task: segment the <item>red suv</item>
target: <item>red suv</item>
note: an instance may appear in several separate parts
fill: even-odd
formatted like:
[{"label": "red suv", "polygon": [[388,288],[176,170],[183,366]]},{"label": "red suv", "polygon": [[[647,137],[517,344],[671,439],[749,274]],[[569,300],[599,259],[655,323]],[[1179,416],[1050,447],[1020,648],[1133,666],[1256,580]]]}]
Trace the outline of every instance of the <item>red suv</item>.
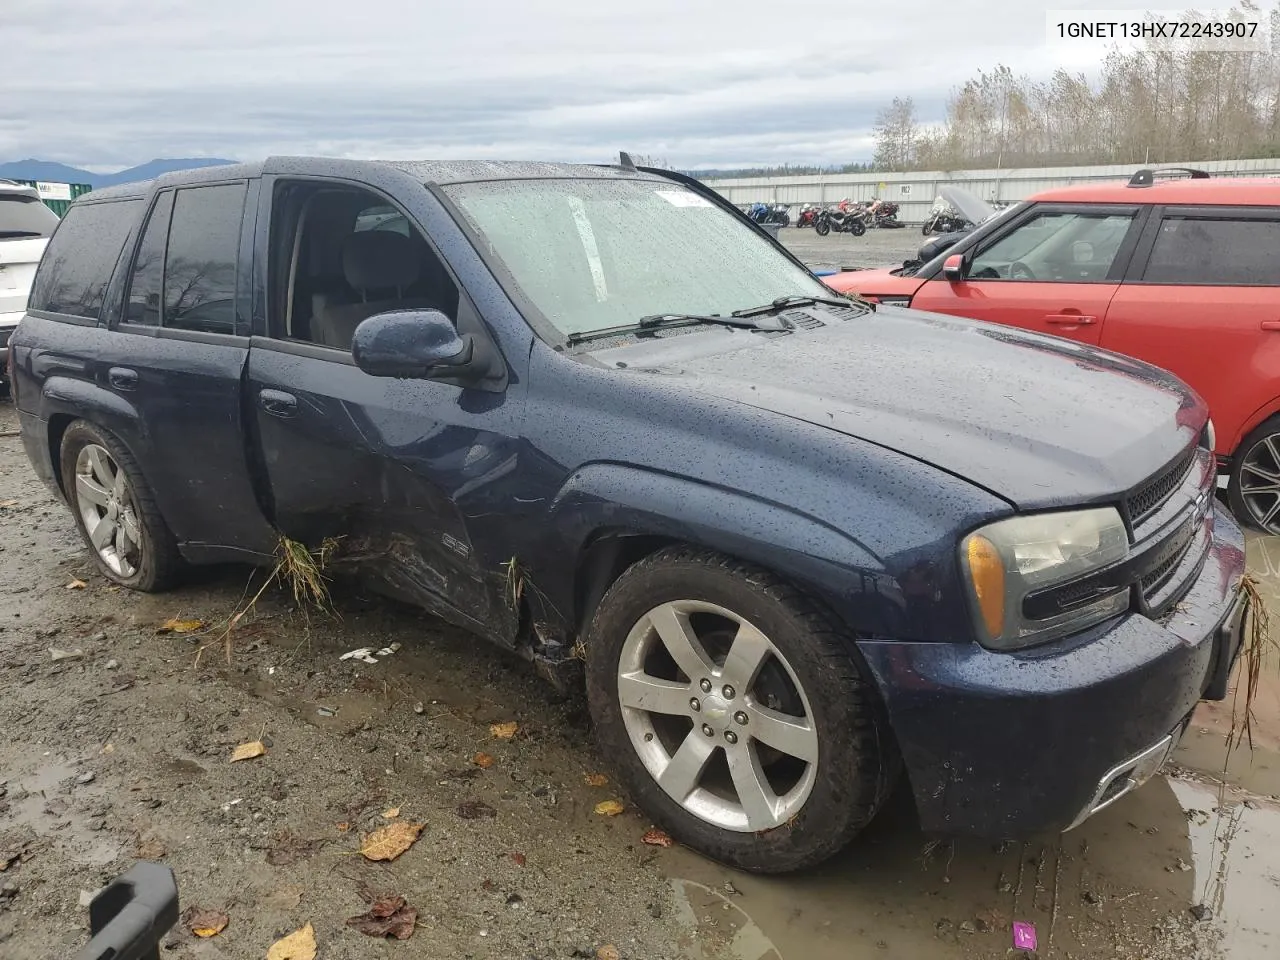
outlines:
[{"label": "red suv", "polygon": [[1228,472],[1228,502],[1241,521],[1280,535],[1280,179],[1214,179],[1202,171],[1140,171],[1126,183],[1074,186],[1043,192],[976,229],[929,262],[895,269],[850,271],[825,278],[832,288],[882,302],[1015,326],[1099,346],[1167,368],[1191,385],[1208,402],[1216,428],[1215,448],[1220,468]]}]

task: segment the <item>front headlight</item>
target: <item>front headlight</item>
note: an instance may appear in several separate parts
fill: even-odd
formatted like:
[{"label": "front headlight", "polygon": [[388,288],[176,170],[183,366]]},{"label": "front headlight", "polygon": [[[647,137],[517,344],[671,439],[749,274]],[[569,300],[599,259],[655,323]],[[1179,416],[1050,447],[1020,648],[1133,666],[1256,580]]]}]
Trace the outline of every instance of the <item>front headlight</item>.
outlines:
[{"label": "front headlight", "polygon": [[1211,418],[1207,420],[1201,436],[1201,445],[1211,452],[1216,451],[1216,432]]},{"label": "front headlight", "polygon": [[1069,596],[1040,619],[1026,615],[1025,599],[1085,576],[1126,557],[1129,537],[1117,509],[1107,507],[1084,510],[1013,517],[988,525],[967,536],[961,544],[961,566],[967,580],[977,633],[985,647],[1008,650],[1043,642],[1075,632],[1127,610],[1130,598],[1128,587],[1113,587],[1100,596],[1093,590],[1083,591],[1079,597]]}]

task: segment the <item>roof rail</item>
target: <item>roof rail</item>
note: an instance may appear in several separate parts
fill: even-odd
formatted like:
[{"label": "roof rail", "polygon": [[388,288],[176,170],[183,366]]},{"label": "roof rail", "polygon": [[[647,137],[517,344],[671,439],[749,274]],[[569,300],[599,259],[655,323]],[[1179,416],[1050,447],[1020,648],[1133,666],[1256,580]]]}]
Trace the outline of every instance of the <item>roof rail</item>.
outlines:
[{"label": "roof rail", "polygon": [[1190,179],[1208,179],[1211,175],[1206,171],[1193,168],[1180,167],[1154,169],[1146,168],[1138,170],[1130,179],[1127,186],[1134,187],[1149,187],[1153,185],[1157,176],[1162,178],[1180,175],[1184,175]]}]

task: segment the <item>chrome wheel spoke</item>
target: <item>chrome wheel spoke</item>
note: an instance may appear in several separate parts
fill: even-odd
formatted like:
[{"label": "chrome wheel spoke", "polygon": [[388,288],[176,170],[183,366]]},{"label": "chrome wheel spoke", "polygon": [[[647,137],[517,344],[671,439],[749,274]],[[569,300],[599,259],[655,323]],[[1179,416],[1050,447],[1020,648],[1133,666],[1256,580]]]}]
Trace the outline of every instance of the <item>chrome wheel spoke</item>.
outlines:
[{"label": "chrome wheel spoke", "polygon": [[772,650],[772,644],[762,633],[748,623],[744,622],[740,624],[721,672],[724,678],[744,692],[750,689],[760,668]]},{"label": "chrome wheel spoke", "polygon": [[1280,497],[1277,497],[1275,501],[1259,520],[1260,524],[1265,527],[1269,526],[1280,512]]},{"label": "chrome wheel spoke", "polygon": [[90,446],[86,448],[89,467],[95,480],[105,489],[113,489],[116,481],[116,474],[109,465],[102,449],[96,446]]},{"label": "chrome wheel spoke", "polygon": [[97,506],[105,507],[109,501],[110,495],[107,489],[103,488],[91,475],[76,473],[76,494],[79,499]]},{"label": "chrome wheel spoke", "polygon": [[770,786],[761,766],[756,751],[749,746],[745,745],[740,748],[727,750],[728,763],[733,783],[747,820],[748,828],[752,830],[766,829],[777,825],[776,795]]},{"label": "chrome wheel spoke", "polygon": [[713,671],[713,665],[693,630],[687,614],[678,610],[674,604],[664,604],[649,613],[649,620],[669,653],[684,674],[692,681]]},{"label": "chrome wheel spoke", "polygon": [[1280,483],[1280,474],[1269,471],[1252,462],[1245,462],[1242,466],[1242,471],[1247,471],[1272,483]]},{"label": "chrome wheel spoke", "polygon": [[100,551],[112,544],[116,532],[116,523],[103,516],[89,532],[91,543]]},{"label": "chrome wheel spoke", "polygon": [[657,779],[659,784],[668,794],[681,801],[688,797],[699,783],[707,763],[716,749],[715,744],[707,738],[698,730],[694,729],[687,734],[683,742]]},{"label": "chrome wheel spoke", "polygon": [[141,546],[141,537],[136,518],[132,510],[128,510],[119,517],[121,526],[131,544],[136,547]]},{"label": "chrome wheel spoke", "polygon": [[747,729],[752,737],[787,755],[812,763],[818,760],[818,742],[816,733],[811,722],[806,718],[793,717],[756,704],[746,710],[749,720]]},{"label": "chrome wheel spoke", "polygon": [[623,707],[667,715],[686,715],[690,712],[691,686],[686,683],[659,679],[643,673],[632,673],[619,676],[619,700]]}]

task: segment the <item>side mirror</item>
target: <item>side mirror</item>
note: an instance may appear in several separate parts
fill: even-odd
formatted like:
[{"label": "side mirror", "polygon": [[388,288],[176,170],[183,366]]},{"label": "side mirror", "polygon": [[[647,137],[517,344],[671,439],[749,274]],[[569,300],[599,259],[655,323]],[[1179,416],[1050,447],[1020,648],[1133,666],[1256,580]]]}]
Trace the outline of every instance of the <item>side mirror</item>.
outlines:
[{"label": "side mirror", "polygon": [[955,283],[964,281],[964,257],[960,254],[953,254],[945,259],[942,269],[943,276],[948,282]]},{"label": "side mirror", "polygon": [[472,362],[473,342],[470,335],[460,336],[451,320],[441,311],[430,309],[407,309],[389,311],[368,317],[357,326],[352,339],[352,354],[359,368],[372,376],[414,379],[452,373],[459,374]]}]

